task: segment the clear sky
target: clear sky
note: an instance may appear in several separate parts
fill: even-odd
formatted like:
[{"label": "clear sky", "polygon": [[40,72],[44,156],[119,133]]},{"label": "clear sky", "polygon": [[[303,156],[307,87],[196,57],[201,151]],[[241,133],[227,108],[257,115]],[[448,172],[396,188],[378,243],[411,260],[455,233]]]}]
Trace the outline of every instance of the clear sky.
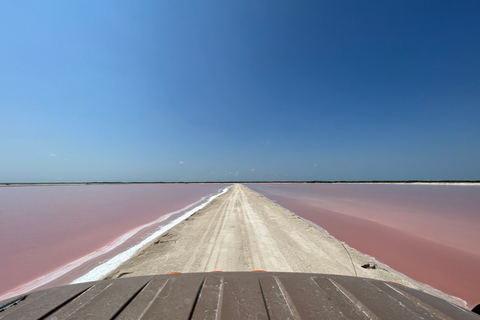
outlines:
[{"label": "clear sky", "polygon": [[480,180],[480,1],[372,1],[300,0],[160,1],[18,1],[0,1],[0,182],[296,180],[441,180]]}]

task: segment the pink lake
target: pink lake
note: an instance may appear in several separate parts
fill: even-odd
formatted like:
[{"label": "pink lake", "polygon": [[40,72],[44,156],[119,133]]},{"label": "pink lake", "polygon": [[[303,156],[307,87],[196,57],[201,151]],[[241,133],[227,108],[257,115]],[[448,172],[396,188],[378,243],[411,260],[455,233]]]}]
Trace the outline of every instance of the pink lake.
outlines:
[{"label": "pink lake", "polygon": [[[41,288],[67,284],[98,265],[139,242],[192,207],[206,201],[208,197],[217,193],[227,184],[126,184],[122,185],[83,185],[10,186],[0,187],[0,300],[6,297],[21,286],[28,290],[32,289],[32,282],[46,275],[50,282]],[[83,257],[85,261],[67,273],[61,274],[65,266]],[[98,255],[91,259],[86,256],[107,248],[112,250]],[[131,231],[143,227],[140,231],[130,235]],[[146,229],[142,226],[150,224]],[[155,223],[151,221],[163,220]]]},{"label": "pink lake", "polygon": [[311,221],[327,231],[336,238],[364,253],[369,255],[412,278],[449,294],[465,300],[470,309],[480,302],[480,185],[422,185],[400,184],[248,184],[247,186],[300,216]]}]

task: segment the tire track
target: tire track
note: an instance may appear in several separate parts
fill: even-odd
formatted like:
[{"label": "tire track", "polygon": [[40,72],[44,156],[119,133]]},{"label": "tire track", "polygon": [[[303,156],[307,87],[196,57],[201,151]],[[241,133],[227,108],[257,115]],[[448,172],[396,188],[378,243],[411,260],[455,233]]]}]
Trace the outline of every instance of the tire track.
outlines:
[{"label": "tire track", "polygon": [[225,212],[224,208],[231,206],[231,201],[230,197],[224,197],[224,198],[221,204],[214,214],[213,221],[219,221],[218,223],[212,224],[207,225],[207,230],[204,231],[202,236],[196,244],[196,248],[198,248],[183,267],[181,272],[193,272],[190,270],[195,270],[204,269],[206,263],[201,263],[202,260],[208,259],[211,255],[212,247],[216,243],[210,241],[213,237],[216,241],[222,228],[226,215],[223,213]]},{"label": "tire track", "polygon": [[364,269],[359,266],[375,261],[353,249],[349,249],[352,259],[347,255],[341,243],[290,212],[257,193],[240,184],[235,184],[224,194],[220,196],[186,220],[155,240],[111,273],[106,277],[135,276],[167,273],[172,271],[193,272],[205,272],[217,270],[226,271],[251,271],[257,269],[268,271],[302,272],[353,275],[352,262],[357,266],[358,276],[367,277],[400,283],[415,288],[419,288],[403,275],[391,272],[385,268]]}]

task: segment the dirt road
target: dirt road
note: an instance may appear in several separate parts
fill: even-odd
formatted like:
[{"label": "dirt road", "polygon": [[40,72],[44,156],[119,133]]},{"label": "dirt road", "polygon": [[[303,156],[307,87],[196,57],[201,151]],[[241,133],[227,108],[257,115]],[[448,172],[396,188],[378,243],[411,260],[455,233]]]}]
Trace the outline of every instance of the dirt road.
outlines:
[{"label": "dirt road", "polygon": [[220,196],[186,220],[158,238],[142,249],[134,256],[109,274],[106,278],[125,277],[173,272],[238,271],[250,271],[258,269],[269,271],[325,273],[347,275],[355,275],[397,282],[413,287],[417,287],[403,276],[378,266],[374,269],[365,269],[360,266],[373,262],[368,257],[349,247],[344,248],[339,241],[329,236],[314,226],[259,194],[240,184],[234,184],[224,195]]}]

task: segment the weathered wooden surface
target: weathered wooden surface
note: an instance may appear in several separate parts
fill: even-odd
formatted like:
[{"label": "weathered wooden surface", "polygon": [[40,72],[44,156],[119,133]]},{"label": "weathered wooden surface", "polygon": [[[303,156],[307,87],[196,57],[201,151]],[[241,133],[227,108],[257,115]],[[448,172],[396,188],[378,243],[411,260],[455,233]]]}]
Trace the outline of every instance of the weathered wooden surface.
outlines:
[{"label": "weathered wooden surface", "polygon": [[29,293],[16,303],[12,305],[20,296],[0,302],[0,319],[214,319],[474,319],[479,320],[480,316],[451,304],[439,298],[396,284],[370,279],[320,274],[263,272],[227,272],[223,273],[200,273],[161,275],[107,280],[71,285]]}]

